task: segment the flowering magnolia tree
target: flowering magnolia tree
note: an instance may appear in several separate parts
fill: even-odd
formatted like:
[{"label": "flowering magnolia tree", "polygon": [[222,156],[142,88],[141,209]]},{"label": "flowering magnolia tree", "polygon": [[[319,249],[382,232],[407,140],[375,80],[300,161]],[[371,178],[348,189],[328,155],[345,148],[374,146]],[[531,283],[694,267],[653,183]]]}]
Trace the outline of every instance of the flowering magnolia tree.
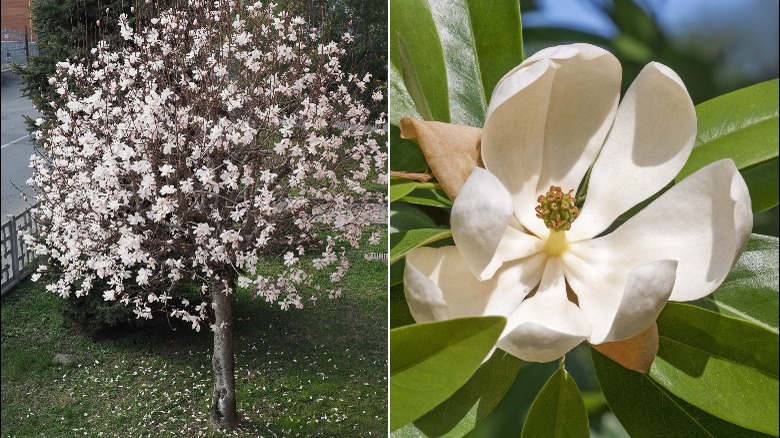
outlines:
[{"label": "flowering magnolia tree", "polygon": [[[346,51],[340,43],[319,41],[318,31],[274,4],[192,0],[178,3],[131,27],[126,16],[120,17],[122,47],[99,43],[91,60],[62,61],[51,80],[65,104],[52,104],[57,118],[38,120],[39,153],[31,158],[39,206],[35,211],[41,234],[24,236],[27,244],[46,259],[37,273],[52,275],[46,290],[64,297],[100,293],[106,301],[119,301],[132,308],[138,318],[152,318],[157,308],[190,324],[195,331],[205,326],[214,331],[212,423],[220,427],[232,427],[237,423],[234,388],[232,296],[237,287],[252,289],[256,295],[285,309],[298,308],[319,295],[339,296],[338,283],[349,269],[345,247],[357,247],[365,227],[373,218],[360,213],[367,202],[383,202],[385,194],[367,190],[385,182],[382,120],[369,120],[365,102],[384,98],[365,85],[370,78],[343,74],[338,60]],[[197,303],[174,299],[169,292],[177,283],[197,284],[201,298]],[[331,285],[311,284],[312,271],[330,272]],[[282,269],[260,275],[257,265],[278,262]]]},{"label": "flowering magnolia tree", "polygon": [[776,184],[776,176],[759,166],[775,166],[778,153],[778,132],[761,126],[761,121],[777,121],[777,79],[695,106],[681,77],[659,61],[646,64],[621,97],[622,67],[616,56],[603,48],[581,43],[548,47],[524,58],[518,4],[392,0],[391,49],[391,174],[391,326],[391,431],[401,436],[462,436],[498,403],[518,373],[520,362],[559,364],[530,407],[521,436],[589,436],[588,412],[578,387],[566,369],[564,357],[584,343],[589,345],[600,392],[631,436],[747,436],[778,433],[777,238],[752,234],[754,214],[778,205],[777,193],[764,197],[762,186]]}]

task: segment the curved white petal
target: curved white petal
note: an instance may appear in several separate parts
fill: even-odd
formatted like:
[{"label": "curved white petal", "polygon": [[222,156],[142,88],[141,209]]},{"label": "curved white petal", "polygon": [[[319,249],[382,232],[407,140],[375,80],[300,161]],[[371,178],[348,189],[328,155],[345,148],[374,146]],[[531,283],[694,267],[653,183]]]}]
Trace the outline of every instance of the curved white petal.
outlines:
[{"label": "curved white petal", "polygon": [[510,222],[513,218],[513,206],[511,196],[498,179],[485,169],[475,168],[462,188],[453,205],[451,216],[451,224],[454,241],[465,260],[470,271],[481,280],[490,279],[504,261],[520,259],[537,253],[543,248],[543,242],[536,237],[523,232],[511,226]]},{"label": "curved white petal", "polygon": [[473,316],[490,315],[506,316],[513,312],[531,290],[539,283],[546,259],[546,254],[542,253],[517,262],[509,263],[497,272],[490,280],[480,281],[470,273],[465,261],[455,246],[448,246],[440,248],[421,247],[407,253],[404,279],[405,295],[412,315],[417,323]]},{"label": "curved white petal", "polygon": [[628,90],[618,109],[613,126],[593,167],[588,185],[587,198],[580,215],[570,231],[570,239],[577,240],[592,238],[608,228],[619,215],[659,191],[671,181],[688,159],[696,136],[696,115],[692,101],[684,85],[676,73],[662,64],[650,63],[639,74]]},{"label": "curved white petal", "polygon": [[638,267],[632,270],[628,278],[620,305],[609,333],[603,341],[612,342],[633,337],[643,332],[654,323],[667,302],[673,288],[677,266],[677,261],[671,260],[661,260]]},{"label": "curved white petal", "polygon": [[525,361],[540,362],[548,362],[559,358],[586,339],[591,332],[591,326],[579,308],[568,300],[561,259],[556,257],[550,257],[547,262],[541,282],[535,294],[521,303],[517,310],[508,316],[507,325],[497,343],[497,347]]},{"label": "curved white petal", "polygon": [[721,284],[744,249],[750,234],[753,222],[750,199],[746,184],[731,160],[725,159],[711,164],[699,170],[673,187],[609,235],[589,241],[572,244],[570,251],[585,255],[590,251],[609,253],[626,265],[637,266],[659,260],[674,260],[678,262],[676,280],[669,300],[678,301],[690,301],[706,296]]},{"label": "curved white petal", "polygon": [[[555,72],[558,66],[551,60],[542,60],[516,72],[499,83],[495,89],[491,101],[504,101],[496,108],[492,103],[483,130],[481,149],[482,158],[486,168],[497,177],[511,194],[518,217],[524,226],[534,226],[532,221],[524,220],[523,214],[533,213],[536,188],[541,170],[545,121]],[[537,234],[545,228],[542,224],[530,230]],[[529,219],[536,219],[533,215]]]},{"label": "curved white petal", "polygon": [[563,256],[567,280],[578,300],[579,307],[593,327],[593,331],[588,338],[589,343],[597,344],[630,338],[644,331],[654,322],[668,300],[674,285],[677,262],[673,260],[660,260],[641,265],[631,265],[621,258],[622,253],[617,253],[600,248],[586,248],[582,243],[574,245],[571,251]]},{"label": "curved white petal", "polygon": [[577,188],[604,141],[615,114],[620,93],[621,67],[616,58],[605,50],[588,44],[573,44],[543,49],[506,75],[497,85],[492,95],[482,139],[482,157],[486,167],[502,181],[513,196],[516,214],[524,226],[540,237],[545,237],[547,232],[541,220],[535,217],[536,197],[547,192],[550,185],[560,186],[566,191]]}]

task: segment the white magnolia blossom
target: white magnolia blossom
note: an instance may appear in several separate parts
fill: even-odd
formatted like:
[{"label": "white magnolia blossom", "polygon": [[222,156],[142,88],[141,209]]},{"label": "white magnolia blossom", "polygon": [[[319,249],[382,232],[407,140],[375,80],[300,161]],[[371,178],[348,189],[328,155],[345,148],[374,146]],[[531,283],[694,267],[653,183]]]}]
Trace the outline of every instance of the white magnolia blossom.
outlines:
[{"label": "white magnolia blossom", "polygon": [[[652,325],[667,301],[691,301],[708,295],[722,283],[744,248],[752,227],[751,203],[746,185],[731,159],[712,163],[678,183],[622,224],[619,216],[666,187],[688,160],[696,135],[696,116],[691,99],[679,77],[666,66],[652,62],[643,69],[620,102],[621,66],[612,54],[589,44],[576,44],[543,49],[503,77],[493,92],[482,133],[481,155],[485,168],[474,169],[455,200],[450,218],[455,246],[416,249],[406,256],[405,293],[412,315],[419,322],[483,315],[503,315],[508,322],[496,346],[524,360],[542,362],[557,359],[585,340],[595,345],[634,337]],[[536,213],[537,204],[553,185],[563,193],[576,193],[591,166],[585,202],[575,221],[563,221],[559,231],[550,230]]]},{"label": "white magnolia blossom", "polygon": [[[360,209],[367,203],[384,203],[385,194],[365,189],[385,179],[384,132],[371,126],[384,126],[384,114],[374,121],[366,104],[377,96],[368,80],[343,71],[339,59],[348,53],[341,43],[324,41],[303,22],[275,3],[187,0],[169,9],[153,7],[151,20],[120,15],[118,26],[123,42],[110,46],[102,40],[87,58],[60,62],[49,83],[60,92],[61,100],[39,109],[45,116],[38,121],[38,152],[30,158],[38,206],[34,211],[40,234],[25,236],[25,243],[39,255],[47,256],[38,269],[51,280],[46,289],[63,297],[100,293],[106,299],[134,306],[139,318],[150,318],[154,310],[192,323],[195,328],[209,319],[207,304],[190,308],[184,299],[179,306],[155,295],[185,282],[199,286],[205,303],[211,293],[232,292],[236,282],[284,308],[301,307],[315,285],[330,296],[337,296],[336,283],[348,268],[346,248],[358,246],[372,218],[358,214],[342,219],[322,212]],[[266,278],[257,275],[257,266],[271,260],[284,261],[284,269]],[[332,290],[303,273],[309,267],[332,274]]]}]

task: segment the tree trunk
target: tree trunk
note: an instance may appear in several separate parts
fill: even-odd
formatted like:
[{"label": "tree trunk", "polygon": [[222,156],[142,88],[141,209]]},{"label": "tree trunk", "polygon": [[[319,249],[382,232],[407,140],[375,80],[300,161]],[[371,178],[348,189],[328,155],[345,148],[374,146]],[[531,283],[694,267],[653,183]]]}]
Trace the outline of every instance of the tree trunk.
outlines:
[{"label": "tree trunk", "polygon": [[[215,283],[212,293],[212,302],[215,313],[214,346],[212,361],[212,365],[214,384],[214,394],[211,409],[211,424],[218,429],[232,429],[237,426],[237,420],[235,393],[234,358],[233,333],[232,300],[232,292],[226,295],[224,285],[220,281]],[[233,288],[233,273],[228,271],[224,278]]]}]

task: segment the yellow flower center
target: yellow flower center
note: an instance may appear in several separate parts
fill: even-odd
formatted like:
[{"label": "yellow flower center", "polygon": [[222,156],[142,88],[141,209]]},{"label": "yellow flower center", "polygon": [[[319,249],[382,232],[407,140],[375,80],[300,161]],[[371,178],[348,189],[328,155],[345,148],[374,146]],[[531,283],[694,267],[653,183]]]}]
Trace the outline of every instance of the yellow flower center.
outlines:
[{"label": "yellow flower center", "polygon": [[565,236],[565,231],[559,231],[551,230],[548,238],[544,246],[544,250],[548,255],[553,256],[559,256],[563,254],[568,248],[568,243]]}]

